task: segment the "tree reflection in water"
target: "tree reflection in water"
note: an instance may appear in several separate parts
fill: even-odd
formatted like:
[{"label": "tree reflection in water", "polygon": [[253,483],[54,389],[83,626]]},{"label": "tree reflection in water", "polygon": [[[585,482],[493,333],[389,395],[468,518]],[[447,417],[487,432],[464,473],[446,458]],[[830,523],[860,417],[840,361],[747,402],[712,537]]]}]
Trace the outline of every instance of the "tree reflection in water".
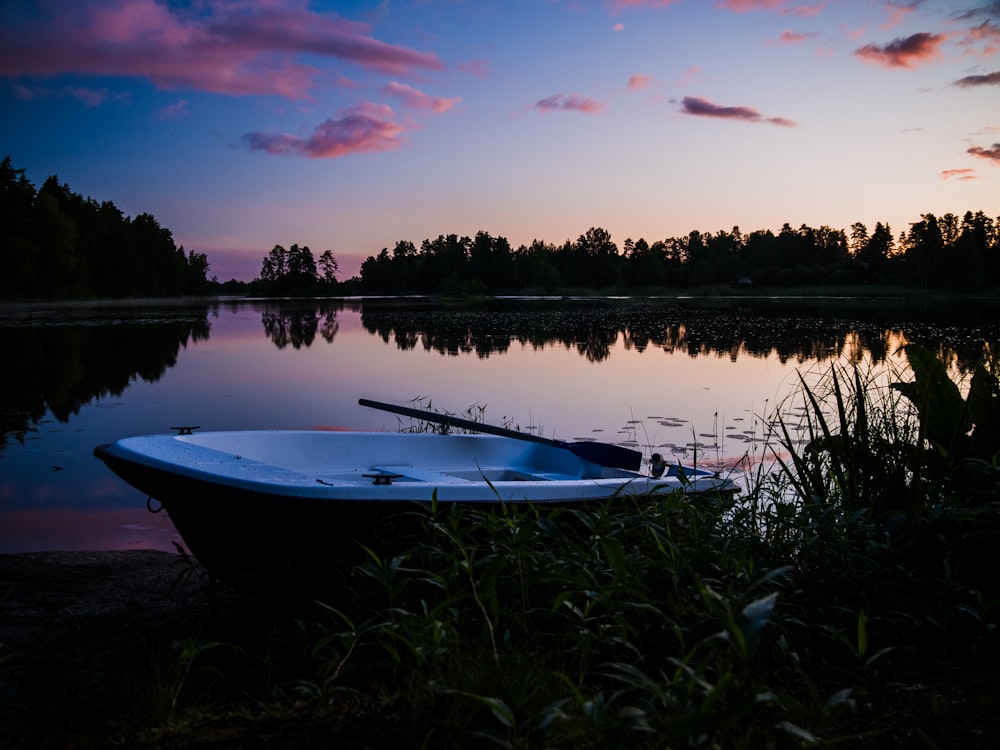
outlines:
[{"label": "tree reflection in water", "polygon": [[575,350],[590,362],[606,361],[619,338],[627,349],[642,351],[653,346],[668,353],[685,352],[691,356],[725,356],[736,362],[739,356],[777,357],[780,362],[824,362],[845,356],[854,361],[868,359],[880,365],[904,342],[918,343],[940,354],[961,372],[966,372],[982,358],[984,344],[1000,340],[998,317],[986,315],[967,321],[954,320],[955,306],[935,310],[898,308],[892,306],[864,307],[841,305],[840,310],[827,303],[789,305],[723,301],[720,307],[682,304],[674,301],[588,299],[551,301],[494,300],[475,307],[417,306],[401,302],[366,302],[361,310],[364,329],[403,350],[419,348],[452,356],[475,353],[480,359],[508,351],[513,346],[540,348],[559,346]]},{"label": "tree reflection in water", "polygon": [[408,299],[217,300],[198,303],[141,303],[9,308],[0,313],[0,348],[9,353],[0,390],[0,451],[12,440],[21,443],[50,410],[54,418],[65,423],[91,400],[120,395],[134,381],[157,382],[177,361],[181,349],[210,337],[210,318],[224,311],[250,310],[259,313],[265,336],[279,349],[332,344],[341,326],[337,315],[346,309],[359,314],[364,330],[403,351],[421,349],[455,357],[473,354],[481,360],[517,348],[563,347],[596,364],[610,358],[616,344],[640,352],[652,349],[695,356],[776,358],[781,362],[827,362],[838,358],[882,364],[904,343],[917,343],[930,350],[960,374],[968,372],[986,353],[998,351],[1000,318],[993,309],[970,304],[910,307],[879,301],[864,306],[855,301],[686,300],[585,298],[581,299],[495,299],[466,304]]},{"label": "tree reflection in water", "polygon": [[84,406],[97,398],[119,395],[136,381],[156,382],[177,362],[179,351],[192,343],[208,339],[210,334],[209,305],[162,305],[139,304],[101,307],[28,308],[0,317],[0,350],[13,354],[4,365],[3,382],[0,392],[0,451],[11,441],[22,442],[49,410],[59,422],[66,422]]},{"label": "tree reflection in water", "polygon": [[[280,350],[290,345],[295,349],[312,346],[317,334],[327,343],[332,343],[339,329],[338,313],[348,307],[348,302],[334,299],[305,300],[285,300],[258,304],[265,333]],[[360,306],[360,302],[356,300],[350,307],[357,310]]]}]

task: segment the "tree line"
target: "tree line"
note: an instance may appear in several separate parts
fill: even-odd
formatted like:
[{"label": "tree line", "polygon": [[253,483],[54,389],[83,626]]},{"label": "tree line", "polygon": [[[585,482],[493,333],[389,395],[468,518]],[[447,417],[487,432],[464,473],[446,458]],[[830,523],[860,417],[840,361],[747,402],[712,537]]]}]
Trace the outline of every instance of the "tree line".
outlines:
[{"label": "tree line", "polygon": [[209,266],[207,256],[175,245],[171,232],[147,212],[129,219],[110,201],[99,202],[73,192],[55,176],[49,177],[38,190],[26,177],[24,170],[14,168],[8,155],[0,165],[0,298],[81,298],[167,296],[208,293],[213,288],[207,277]]},{"label": "tree line", "polygon": [[748,285],[772,287],[823,285],[878,284],[969,291],[995,287],[1000,273],[1000,220],[969,211],[960,219],[950,212],[939,218],[928,212],[895,239],[888,224],[877,223],[871,233],[863,223],[854,223],[849,233],[824,226],[792,228],[787,222],[777,234],[765,229],[743,234],[738,227],[713,234],[694,231],[685,236],[653,242],[627,239],[621,251],[604,228],[591,228],[574,242],[556,245],[537,240],[513,250],[507,239],[481,231],[472,238],[453,234],[424,241],[419,249],[410,241],[402,241],[365,260],[361,268],[361,289],[368,293],[490,293],[531,289],[552,290],[571,288],[690,288],[717,285]]},{"label": "tree line", "polygon": [[317,296],[336,294],[338,285],[336,275],[338,271],[338,263],[330,250],[323,251],[317,261],[309,247],[292,244],[289,249],[277,244],[263,260],[260,276],[248,285],[248,289],[251,293],[267,296]]},{"label": "tree line", "polygon": [[308,246],[275,246],[263,260],[260,277],[249,283],[208,279],[208,256],[176,246],[171,233],[147,212],[129,219],[112,202],[81,197],[52,175],[38,190],[6,157],[0,165],[0,298],[81,298],[159,296],[217,293],[247,293],[271,296],[305,296],[343,293],[398,294],[493,293],[580,288],[601,289],[697,288],[716,285],[778,287],[867,284],[973,291],[996,286],[1000,274],[1000,220],[970,210],[962,216],[925,214],[896,238],[887,224],[877,223],[871,233],[863,223],[854,223],[849,231],[785,224],[777,234],[769,230],[700,232],[653,242],[627,239],[620,250],[606,229],[595,227],[559,246],[539,240],[513,248],[506,238],[480,231],[473,238],[452,234],[424,240],[420,247],[404,239],[363,261],[359,280],[337,281],[338,263],[329,249],[316,259]]}]

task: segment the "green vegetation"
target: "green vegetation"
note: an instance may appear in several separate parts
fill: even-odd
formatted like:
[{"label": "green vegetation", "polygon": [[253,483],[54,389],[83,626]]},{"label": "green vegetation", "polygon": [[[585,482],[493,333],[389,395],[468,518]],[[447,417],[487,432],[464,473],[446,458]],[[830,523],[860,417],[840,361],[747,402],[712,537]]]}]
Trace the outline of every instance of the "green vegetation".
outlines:
[{"label": "green vegetation", "polygon": [[[233,747],[352,746],[566,748],[990,747],[1000,738],[995,706],[1000,698],[1000,587],[994,561],[1000,538],[1000,450],[996,429],[1000,398],[996,362],[983,362],[966,389],[946,378],[944,365],[921,348],[909,346],[912,380],[879,385],[859,370],[832,371],[821,385],[801,384],[802,409],[787,403],[768,428],[777,470],[757,469],[744,496],[733,499],[663,496],[584,509],[488,514],[469,509],[414,508],[415,531],[387,550],[368,548],[343,580],[304,605],[258,603],[223,632],[199,632],[101,679],[109,699],[73,725],[72,746]],[[26,746],[55,730],[14,721],[9,734]],[[76,695],[62,685],[52,693]]]},{"label": "green vegetation", "polygon": [[124,216],[113,203],[85,199],[51,176],[38,191],[7,157],[0,164],[0,299],[62,298],[164,297],[207,293],[212,287],[206,276],[209,268],[207,255],[175,246],[171,233],[149,214],[143,213],[133,219]]}]

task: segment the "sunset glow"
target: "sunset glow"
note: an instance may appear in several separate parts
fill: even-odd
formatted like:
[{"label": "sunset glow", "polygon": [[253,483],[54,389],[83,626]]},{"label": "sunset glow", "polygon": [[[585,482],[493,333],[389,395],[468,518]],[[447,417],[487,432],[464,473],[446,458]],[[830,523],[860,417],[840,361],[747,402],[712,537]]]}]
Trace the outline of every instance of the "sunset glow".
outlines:
[{"label": "sunset glow", "polygon": [[0,151],[38,187],[51,174],[85,197],[112,202],[127,215],[153,214],[184,248],[208,254],[211,277],[251,280],[275,243],[333,250],[343,278],[357,273],[362,260],[400,242],[486,231],[518,245],[573,240],[592,227],[605,227],[621,249],[626,239],[657,241],[691,231],[779,229],[784,223],[847,229],[855,222],[888,224],[897,236],[925,213],[1000,212],[1000,7],[985,0],[798,2],[791,0],[555,0],[520,4],[490,0],[407,2],[296,0],[76,0],[14,0],[0,4]]}]

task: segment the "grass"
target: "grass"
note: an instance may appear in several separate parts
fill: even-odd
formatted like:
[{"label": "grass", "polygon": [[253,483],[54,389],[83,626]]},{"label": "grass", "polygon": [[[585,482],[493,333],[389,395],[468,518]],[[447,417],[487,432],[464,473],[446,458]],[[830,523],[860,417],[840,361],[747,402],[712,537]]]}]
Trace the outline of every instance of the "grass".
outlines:
[{"label": "grass", "polygon": [[[204,634],[158,648],[105,679],[127,687],[91,709],[89,733],[73,736],[73,746],[222,747],[396,746],[415,747],[600,748],[993,747],[1000,741],[997,717],[1000,599],[993,552],[1000,537],[997,456],[986,438],[943,445],[927,438],[928,410],[914,388],[892,388],[849,370],[833,372],[819,387],[801,383],[802,423],[772,422],[769,446],[778,458],[778,471],[758,473],[744,497],[618,499],[583,509],[497,513],[461,508],[414,507],[415,531],[387,553],[368,550],[340,587],[296,608],[259,604],[228,632]],[[39,730],[25,721],[10,728],[11,747],[31,747]],[[975,393],[986,405],[997,391],[985,369]],[[963,478],[975,466],[976,483]]]}]

